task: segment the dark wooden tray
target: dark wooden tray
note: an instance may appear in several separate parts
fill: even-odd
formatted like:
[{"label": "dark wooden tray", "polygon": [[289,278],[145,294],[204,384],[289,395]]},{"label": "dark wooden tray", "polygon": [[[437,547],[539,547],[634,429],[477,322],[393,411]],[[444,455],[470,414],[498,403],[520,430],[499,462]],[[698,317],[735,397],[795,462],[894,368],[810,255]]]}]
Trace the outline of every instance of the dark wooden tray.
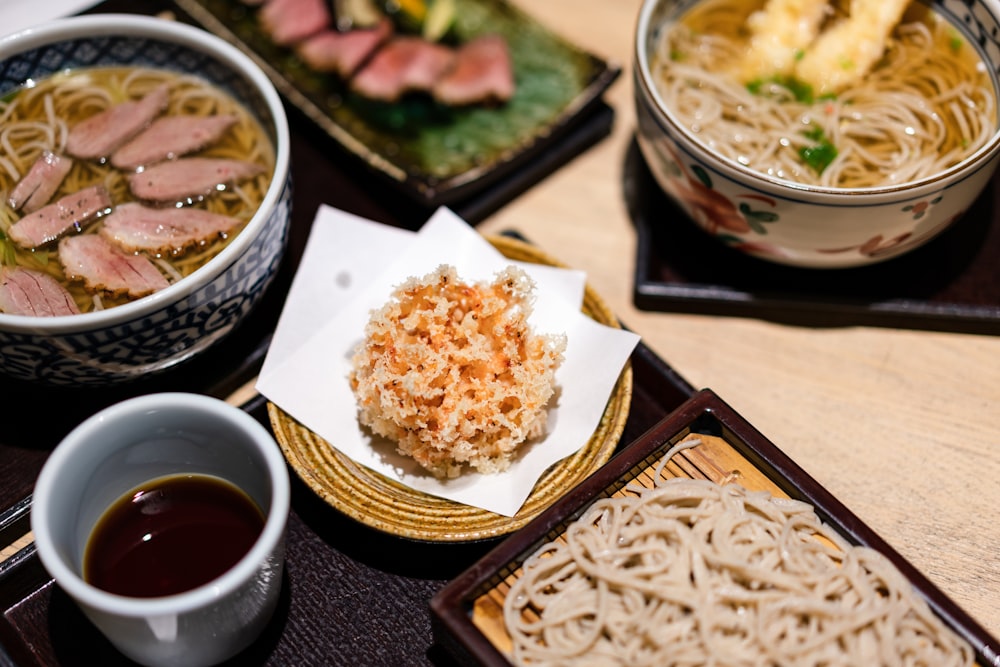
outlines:
[{"label": "dark wooden tray", "polygon": [[697,434],[707,442],[672,459],[673,475],[721,482],[735,475],[746,488],[799,499],[812,504],[818,516],[850,542],[867,546],[884,554],[912,584],[942,621],[970,643],[977,652],[977,665],[984,667],[1000,665],[1000,642],[989,634],[879,536],[711,390],[702,390],[519,531],[445,586],[431,601],[433,627],[439,643],[463,665],[511,667],[506,652],[511,644],[503,620],[504,598],[525,560],[541,546],[556,538],[597,499],[617,495],[626,484],[635,482],[647,487],[663,455],[678,441]]},{"label": "dark wooden tray", "polygon": [[1000,335],[1000,266],[995,259],[1000,255],[1000,172],[962,219],[927,245],[901,257],[867,267],[833,270],[814,270],[776,265],[730,249],[700,230],[661,192],[634,141],[626,155],[624,167],[625,198],[638,236],[633,298],[637,308],[651,310],[751,317],[790,324],[829,327],[862,325]]},{"label": "dark wooden tray", "polygon": [[[285,581],[279,610],[262,637],[231,663],[258,665],[321,664],[390,665],[455,664],[433,641],[429,600],[451,579],[496,545],[497,540],[456,544],[440,544],[412,541],[377,532],[334,511],[293,476],[293,503],[289,526]],[[0,665],[122,665],[130,663],[112,648],[42,568],[31,544],[18,551],[0,565]],[[694,388],[641,343],[632,356],[635,383],[630,413],[622,439],[623,448],[688,399]],[[12,540],[27,531],[31,499],[12,504],[0,518],[0,536]],[[21,465],[9,466],[3,473],[4,497],[9,496],[8,484],[31,485],[44,456],[17,458]],[[267,417],[263,399],[253,400],[243,407],[266,425]],[[6,462],[17,445],[0,445],[0,456]],[[39,439],[34,443],[41,452],[49,451]]]}]

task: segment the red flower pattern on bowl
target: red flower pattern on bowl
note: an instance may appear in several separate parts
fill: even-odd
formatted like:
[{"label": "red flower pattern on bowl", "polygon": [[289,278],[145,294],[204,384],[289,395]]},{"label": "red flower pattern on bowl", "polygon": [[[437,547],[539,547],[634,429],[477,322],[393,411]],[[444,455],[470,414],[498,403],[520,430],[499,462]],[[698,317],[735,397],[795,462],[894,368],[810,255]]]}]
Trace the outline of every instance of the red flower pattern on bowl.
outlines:
[{"label": "red flower pattern on bowl", "polygon": [[[921,246],[959,219],[989,184],[1000,160],[1000,126],[982,149],[953,168],[919,181],[881,187],[852,189],[805,186],[758,172],[710,149],[674,115],[651,70],[663,26],[676,18],[692,4],[670,0],[643,0],[636,27],[633,90],[637,122],[636,139],[642,155],[661,188],[699,225],[722,243],[746,253],[786,265],[821,269],[856,267],[881,262]],[[995,34],[1000,28],[1000,10],[985,0],[973,0],[950,6],[969,43],[981,45],[988,68],[1000,68],[1000,50],[993,41],[977,42],[974,38],[981,34]],[[929,0],[932,6],[944,4],[942,0]]]}]

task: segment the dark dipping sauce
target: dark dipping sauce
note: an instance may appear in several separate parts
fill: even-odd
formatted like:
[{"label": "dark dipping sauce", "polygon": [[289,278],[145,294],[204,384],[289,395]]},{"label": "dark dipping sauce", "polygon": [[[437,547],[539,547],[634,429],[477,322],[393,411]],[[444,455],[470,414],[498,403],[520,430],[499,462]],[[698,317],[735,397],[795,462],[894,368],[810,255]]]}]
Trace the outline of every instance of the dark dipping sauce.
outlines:
[{"label": "dark dipping sauce", "polygon": [[142,598],[166,596],[190,590],[217,578],[233,566],[248,552],[263,530],[264,516],[259,507],[244,492],[225,480],[208,475],[182,474],[153,479],[124,494],[107,509],[98,521],[88,541],[84,556],[84,580],[109,593]]}]

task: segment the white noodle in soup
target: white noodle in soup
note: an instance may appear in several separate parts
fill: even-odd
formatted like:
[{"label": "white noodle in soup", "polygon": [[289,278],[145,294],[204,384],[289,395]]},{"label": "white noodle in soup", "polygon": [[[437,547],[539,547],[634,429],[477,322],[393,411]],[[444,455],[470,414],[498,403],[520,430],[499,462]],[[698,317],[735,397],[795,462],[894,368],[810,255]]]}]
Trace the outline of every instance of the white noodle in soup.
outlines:
[{"label": "white noodle in soup", "polygon": [[[228,93],[198,77],[165,70],[132,67],[82,68],[57,74],[9,93],[0,102],[0,262],[1,267],[19,266],[49,273],[68,288],[81,313],[127,303],[129,298],[88,292],[80,282],[66,280],[54,244],[35,250],[24,250],[8,238],[7,230],[23,216],[8,205],[7,196],[44,150],[64,156],[69,129],[79,122],[115,104],[139,99],[165,82],[170,86],[169,104],[162,115],[187,115],[202,116],[232,114],[238,119],[216,143],[192,155],[241,160],[264,166],[261,174],[218,191],[190,205],[241,220],[238,227],[221,238],[176,257],[167,255],[151,257],[171,284],[201,267],[232,241],[255,214],[268,189],[275,164],[274,146],[256,119]],[[115,206],[135,199],[129,189],[126,172],[115,168],[108,162],[74,158],[74,166],[50,201],[94,185],[105,185]],[[81,233],[96,234],[102,225],[100,219],[87,225]]]},{"label": "white noodle in soup", "polygon": [[[857,667],[862,665],[942,667],[971,666],[976,659],[970,646],[940,621],[891,561],[872,549],[852,545],[817,517],[811,505],[730,484],[684,478],[663,479],[651,488],[628,486],[626,495],[598,500],[558,538],[540,548],[526,560],[505,596],[504,623],[512,641],[514,662],[519,665],[674,667],[810,666]],[[690,439],[667,454],[660,468],[677,449],[698,444]]]},{"label": "white noodle in soup", "polygon": [[995,94],[991,79],[976,49],[946,20],[921,3],[913,2],[889,38],[883,57],[858,83],[832,96],[812,96],[809,87],[785,77],[745,82],[731,70],[745,55],[748,44],[747,17],[762,6],[761,0],[710,0],[700,3],[663,31],[649,66],[663,101],[697,141],[732,161],[777,179],[833,188],[865,188],[896,185],[932,176],[958,163],[983,146],[997,130]]}]

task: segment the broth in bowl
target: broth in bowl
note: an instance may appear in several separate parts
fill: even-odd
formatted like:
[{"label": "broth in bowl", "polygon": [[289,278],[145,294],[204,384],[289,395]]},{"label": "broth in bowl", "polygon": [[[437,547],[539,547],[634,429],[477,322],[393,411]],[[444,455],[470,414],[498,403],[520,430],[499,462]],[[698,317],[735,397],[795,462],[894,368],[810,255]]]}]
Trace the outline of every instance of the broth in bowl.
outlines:
[{"label": "broth in bowl", "polygon": [[[5,282],[17,267],[51,277],[68,292],[75,310],[83,313],[128,303],[158,288],[126,289],[97,279],[74,265],[77,252],[70,254],[63,241],[82,235],[108,240],[118,262],[123,256],[150,264],[156,286],[167,286],[196,271],[229,244],[257,212],[268,190],[275,168],[275,149],[267,133],[247,110],[227,92],[194,75],[141,66],[76,68],[32,82],[8,94],[0,103],[0,268],[0,276]],[[74,139],[74,129],[119,105],[136,105],[166,92],[150,121],[106,150],[84,151]],[[69,200],[91,189],[107,194],[93,215],[34,241],[17,231],[17,223],[40,213],[30,210]],[[72,164],[44,202],[29,206],[13,193],[38,162]],[[163,166],[179,166],[186,177],[203,167],[215,170],[207,188],[186,182],[187,190],[166,187],[177,175],[158,172]],[[155,130],[161,133],[146,143],[163,151],[151,158],[132,142]],[[0,309],[13,314],[33,314],[15,310],[10,297],[0,294]],[[144,173],[160,188],[152,193],[139,182]],[[185,222],[169,217],[172,210],[185,213]],[[206,213],[191,227],[191,214]],[[109,123],[112,127],[128,121],[117,117]],[[176,152],[168,145],[180,139]],[[126,212],[133,214],[127,224],[124,220]],[[66,265],[73,256],[74,266]]]},{"label": "broth in bowl", "polygon": [[991,0],[690,0],[643,0],[636,27],[634,74],[638,148],[657,184],[678,208],[656,213],[665,228],[686,217],[729,249],[777,264],[812,269],[847,269],[884,262],[926,246],[964,217],[992,182],[1000,159],[997,101],[1000,45],[990,37],[1000,31],[1000,8]]},{"label": "broth in bowl", "polygon": [[694,139],[721,156],[773,179],[826,188],[885,188],[932,177],[956,165],[986,146],[997,132],[996,95],[990,73],[974,46],[939,14],[920,2],[873,0],[854,2],[849,17],[834,3],[765,3],[760,0],[707,0],[684,12],[678,21],[665,26],[650,58],[650,72],[664,104]]}]

